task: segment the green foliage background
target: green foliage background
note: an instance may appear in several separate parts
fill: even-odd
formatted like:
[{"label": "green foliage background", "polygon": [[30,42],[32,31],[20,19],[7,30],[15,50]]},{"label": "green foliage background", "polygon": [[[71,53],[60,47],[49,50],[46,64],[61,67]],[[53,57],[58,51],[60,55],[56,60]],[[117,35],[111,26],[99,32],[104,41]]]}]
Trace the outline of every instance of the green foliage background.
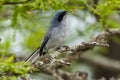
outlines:
[{"label": "green foliage background", "polygon": [[[106,25],[110,28],[119,28],[120,26],[120,21],[114,20],[114,18],[112,16],[120,14],[120,1],[118,0],[99,0],[98,3],[99,4],[94,4],[92,0],[0,0],[0,34],[8,29],[13,29],[14,31],[14,33],[6,38],[6,40],[2,39],[5,42],[0,43],[0,52],[1,58],[5,57],[6,55],[11,53],[10,51],[11,47],[11,43],[15,42],[15,40],[17,32],[20,32],[23,37],[24,37],[24,41],[20,44],[23,48],[33,50],[38,47],[41,43],[40,43],[42,40],[45,33],[48,28],[51,18],[57,9],[58,10],[67,10],[73,15],[77,17],[79,16],[78,11],[82,11],[85,13],[89,13],[93,15],[97,15],[96,19],[98,20],[95,24],[89,25],[88,25],[84,31],[82,31],[78,30],[78,33],[83,37],[87,35],[91,37],[94,33],[94,30],[103,32],[101,31],[105,30],[105,25]],[[10,60],[10,62],[7,62],[3,60],[0,61],[5,62],[4,64],[2,63],[0,63],[0,75],[5,72],[10,71],[14,74],[14,73],[19,75],[27,73],[27,69],[25,68],[17,70],[17,68],[19,67],[15,66],[21,63],[15,63]],[[5,25],[8,24],[3,22],[7,21],[9,20],[11,21],[10,25]],[[48,15],[46,14],[50,12],[50,10],[53,14]],[[83,20],[88,16],[85,16],[87,15],[83,16]],[[10,69],[6,69],[7,66]],[[8,80],[4,78],[3,80]],[[7,60],[8,61],[9,61],[9,57]],[[11,70],[15,69],[14,70],[14,71]]]}]

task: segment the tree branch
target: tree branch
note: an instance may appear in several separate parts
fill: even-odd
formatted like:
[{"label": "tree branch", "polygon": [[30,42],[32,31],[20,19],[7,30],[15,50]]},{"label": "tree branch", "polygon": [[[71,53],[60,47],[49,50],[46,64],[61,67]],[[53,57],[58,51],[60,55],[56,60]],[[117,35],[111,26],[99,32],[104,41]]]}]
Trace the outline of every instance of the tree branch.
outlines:
[{"label": "tree branch", "polygon": [[[106,31],[100,34],[90,41],[81,43],[80,45],[73,47],[67,48],[69,47],[64,47],[58,51],[55,52],[49,56],[43,56],[43,58],[41,58],[41,60],[36,61],[33,65],[33,67],[35,67],[39,69],[41,73],[42,72],[50,75],[52,75],[58,79],[59,80],[87,80],[87,76],[85,76],[84,79],[82,79],[80,78],[84,76],[74,76],[75,79],[74,79],[70,77],[77,74],[74,74],[64,71],[61,70],[62,67],[66,67],[65,66],[70,64],[70,62],[77,60],[80,58],[87,60],[88,60],[93,63],[98,65],[101,66],[108,68],[114,69],[116,70],[120,70],[119,65],[120,67],[120,62],[117,62],[113,60],[102,58],[104,57],[97,57],[94,59],[90,59],[92,58],[93,58],[93,57],[82,55],[84,56],[81,56],[82,52],[83,54],[84,52],[94,48],[96,46],[106,47],[110,46],[108,45],[106,40],[109,38],[111,38],[113,36],[119,36],[120,38],[120,29],[116,29],[112,30]],[[57,57],[64,52],[68,52],[69,51],[72,53],[60,59]],[[110,63],[112,64],[109,64]]]},{"label": "tree branch", "polygon": [[[39,61],[37,61],[36,60],[35,65],[37,64],[38,65],[39,63],[39,67],[44,65],[52,63],[52,64],[55,63],[57,64],[54,64],[55,67],[67,65],[71,64],[68,62],[73,62],[71,61],[76,60],[80,58],[79,56],[86,51],[87,51],[94,48],[96,46],[106,47],[110,46],[108,45],[106,40],[109,38],[111,38],[111,37],[116,35],[120,37],[120,29],[115,29],[113,30],[109,30],[109,32],[107,32],[107,31],[100,34],[90,41],[81,43],[80,45],[73,47],[69,48],[65,48],[65,47],[60,50],[53,53],[48,57],[46,57],[46,56]],[[65,57],[61,59],[57,59],[58,56],[64,52],[67,52],[65,51],[69,51],[73,54],[68,55]]]}]

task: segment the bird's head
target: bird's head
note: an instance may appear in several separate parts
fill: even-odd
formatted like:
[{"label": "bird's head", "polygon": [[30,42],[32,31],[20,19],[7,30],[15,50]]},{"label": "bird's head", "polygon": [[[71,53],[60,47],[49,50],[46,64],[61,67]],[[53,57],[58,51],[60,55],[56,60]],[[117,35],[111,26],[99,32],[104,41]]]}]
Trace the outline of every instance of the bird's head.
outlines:
[{"label": "bird's head", "polygon": [[62,22],[64,19],[66,15],[67,11],[61,10],[57,11],[57,12],[53,18],[52,23],[58,22]]}]

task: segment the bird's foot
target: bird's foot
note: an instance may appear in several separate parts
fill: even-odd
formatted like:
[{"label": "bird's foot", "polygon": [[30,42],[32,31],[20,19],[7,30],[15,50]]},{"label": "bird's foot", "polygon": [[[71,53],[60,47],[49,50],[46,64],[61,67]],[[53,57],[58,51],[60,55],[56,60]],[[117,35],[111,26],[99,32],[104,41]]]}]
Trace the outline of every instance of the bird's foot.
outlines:
[{"label": "bird's foot", "polygon": [[66,51],[69,51],[70,50],[69,46],[65,45],[61,47],[65,48]]}]

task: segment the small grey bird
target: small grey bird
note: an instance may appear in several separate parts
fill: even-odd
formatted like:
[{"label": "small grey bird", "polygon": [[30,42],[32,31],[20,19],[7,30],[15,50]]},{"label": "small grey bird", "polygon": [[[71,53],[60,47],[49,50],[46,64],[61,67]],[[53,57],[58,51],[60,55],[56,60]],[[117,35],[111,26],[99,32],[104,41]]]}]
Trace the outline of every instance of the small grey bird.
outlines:
[{"label": "small grey bird", "polygon": [[67,24],[67,20],[66,17],[67,11],[65,11],[61,10],[57,12],[53,18],[51,23],[50,26],[50,27],[47,32],[40,47],[39,47],[27,58],[25,62],[29,62],[34,63],[34,62],[39,56],[43,55],[47,52],[52,49],[52,50],[56,50],[63,46],[63,44],[64,44],[67,33],[67,28],[68,30],[67,26],[68,28]]}]

